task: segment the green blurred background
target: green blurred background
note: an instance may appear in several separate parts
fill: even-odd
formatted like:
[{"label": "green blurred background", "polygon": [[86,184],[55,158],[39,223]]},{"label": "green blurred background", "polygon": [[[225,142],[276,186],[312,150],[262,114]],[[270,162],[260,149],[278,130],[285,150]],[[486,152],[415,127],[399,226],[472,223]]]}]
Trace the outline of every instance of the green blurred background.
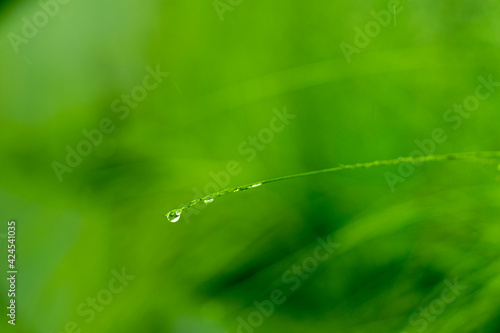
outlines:
[{"label": "green blurred background", "polygon": [[[211,0],[197,1],[67,1],[25,42],[13,47],[11,33],[21,36],[24,23],[42,10],[36,1],[2,1],[0,8],[0,163],[0,238],[2,271],[7,271],[7,220],[17,221],[17,326],[6,325],[7,280],[1,279],[2,331],[33,332],[209,332],[500,332],[499,198],[498,172],[493,166],[455,162],[422,165],[392,192],[385,179],[386,171],[397,173],[397,167],[378,168],[296,179],[225,197],[172,225],[162,215],[188,201],[213,180],[209,174],[225,170],[229,161],[238,161],[242,171],[230,179],[231,186],[294,173],[352,163],[407,156],[417,148],[415,141],[430,138],[434,128],[442,128],[449,137],[435,148],[435,153],[499,149],[500,91],[494,92],[455,130],[442,118],[447,110],[475,92],[479,75],[500,80],[499,5],[494,1],[401,1],[396,23],[392,19],[349,64],[339,47],[342,42],[354,44],[355,30],[374,20],[370,12],[387,9],[389,1],[232,1],[222,1],[228,10],[220,17]],[[116,126],[60,183],[53,168],[53,162],[65,163],[68,145],[74,149],[106,117]],[[341,246],[293,291],[281,275],[311,256],[319,238],[330,236]],[[113,110],[112,103],[142,83],[148,67],[170,73],[123,121]],[[285,109],[296,117],[249,162],[239,147],[268,127],[277,110]],[[245,319],[277,288],[285,291],[287,300],[256,328],[238,328],[240,317]],[[455,278],[467,288],[438,314],[427,318],[421,314]],[[109,294],[110,284],[123,269],[131,277],[118,292]],[[88,302],[97,296],[98,302],[93,311]]]}]

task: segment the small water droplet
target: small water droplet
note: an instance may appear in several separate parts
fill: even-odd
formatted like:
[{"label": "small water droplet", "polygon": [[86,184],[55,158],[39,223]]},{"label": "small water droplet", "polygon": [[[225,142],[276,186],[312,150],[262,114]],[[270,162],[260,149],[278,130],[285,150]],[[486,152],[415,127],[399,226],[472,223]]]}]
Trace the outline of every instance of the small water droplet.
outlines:
[{"label": "small water droplet", "polygon": [[212,197],[206,197],[208,198],[204,198],[203,200],[205,204],[209,204],[213,202],[214,200],[214,198]]},{"label": "small water droplet", "polygon": [[262,185],[262,183],[256,183],[258,184],[254,184],[249,187],[253,188],[258,187]]},{"label": "small water droplet", "polygon": [[176,210],[174,210],[168,213],[166,216],[169,221],[173,223],[178,222],[180,218],[182,213],[182,210],[178,209]]}]

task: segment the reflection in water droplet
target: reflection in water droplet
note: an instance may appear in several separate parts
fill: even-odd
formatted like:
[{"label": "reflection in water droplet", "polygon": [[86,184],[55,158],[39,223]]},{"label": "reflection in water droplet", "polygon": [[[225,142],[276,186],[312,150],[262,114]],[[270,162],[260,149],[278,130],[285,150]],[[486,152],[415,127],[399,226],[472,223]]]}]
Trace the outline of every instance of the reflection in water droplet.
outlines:
[{"label": "reflection in water droplet", "polygon": [[166,216],[169,221],[173,223],[178,222],[180,218],[182,213],[182,210],[178,209],[176,210],[174,210],[168,213]]},{"label": "reflection in water droplet", "polygon": [[210,197],[208,198],[203,199],[204,203],[207,204],[212,203],[214,200],[215,199]]},{"label": "reflection in water droplet", "polygon": [[252,187],[250,188],[253,188],[258,187],[262,185],[262,183],[258,183],[250,186]]}]

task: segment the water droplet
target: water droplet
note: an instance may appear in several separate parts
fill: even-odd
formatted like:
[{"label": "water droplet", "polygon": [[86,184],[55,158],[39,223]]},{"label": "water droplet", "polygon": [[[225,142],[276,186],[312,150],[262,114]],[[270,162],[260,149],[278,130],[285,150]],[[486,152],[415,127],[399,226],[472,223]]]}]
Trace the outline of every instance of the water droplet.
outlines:
[{"label": "water droplet", "polygon": [[238,188],[237,190],[240,191],[244,191],[254,188],[258,187],[262,185],[262,183],[255,183],[257,184],[247,185],[243,187]]},{"label": "water droplet", "polygon": [[207,197],[203,199],[203,201],[205,204],[209,204],[213,202],[214,200],[214,198],[212,197]]},{"label": "water droplet", "polygon": [[178,209],[176,210],[174,210],[168,213],[166,216],[169,221],[173,223],[178,222],[180,218],[182,213],[182,210]]}]

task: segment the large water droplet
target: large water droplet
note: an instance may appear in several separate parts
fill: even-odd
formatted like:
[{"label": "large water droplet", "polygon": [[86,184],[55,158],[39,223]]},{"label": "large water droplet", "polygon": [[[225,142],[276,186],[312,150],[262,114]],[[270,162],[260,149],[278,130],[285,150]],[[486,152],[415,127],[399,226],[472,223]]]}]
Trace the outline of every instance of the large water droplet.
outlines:
[{"label": "large water droplet", "polygon": [[203,201],[205,204],[209,204],[213,202],[214,200],[214,198],[212,197],[205,197],[203,200]]},{"label": "large water droplet", "polygon": [[180,218],[182,213],[182,210],[178,209],[176,210],[174,210],[168,213],[166,216],[169,221],[173,223],[178,222]]},{"label": "large water droplet", "polygon": [[260,186],[263,184],[261,183],[257,183],[255,184],[249,185],[243,188],[241,188],[245,190],[255,188]]}]

